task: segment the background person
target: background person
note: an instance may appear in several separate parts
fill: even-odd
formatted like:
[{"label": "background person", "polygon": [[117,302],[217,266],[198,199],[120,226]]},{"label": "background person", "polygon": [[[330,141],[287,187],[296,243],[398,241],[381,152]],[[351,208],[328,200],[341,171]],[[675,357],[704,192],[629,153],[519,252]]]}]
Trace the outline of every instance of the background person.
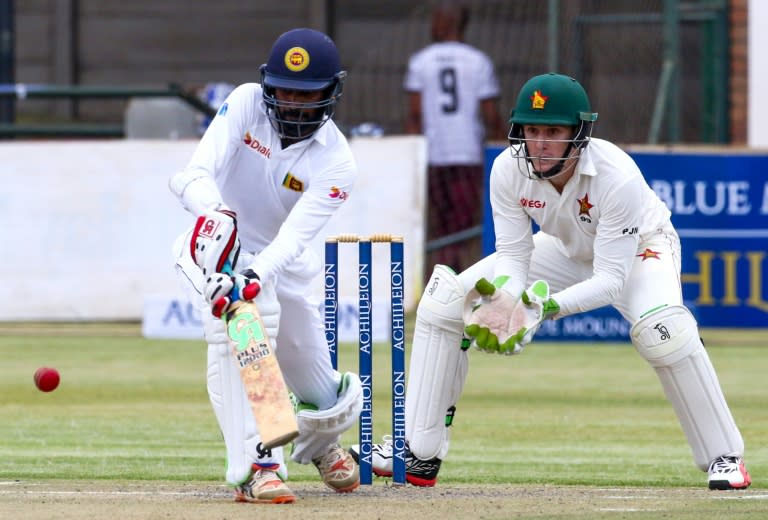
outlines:
[{"label": "background person", "polygon": [[[726,402],[712,364],[700,338],[697,323],[683,303],[680,275],[681,250],[678,235],[670,220],[670,211],[651,189],[633,159],[613,143],[590,137],[596,115],[582,86],[574,78],[552,73],[533,77],[521,89],[511,119],[510,146],[496,157],[491,172],[490,193],[496,237],[496,251],[457,276],[443,265],[437,265],[419,303],[406,394],[407,479],[419,486],[434,486],[442,460],[448,452],[449,430],[445,418],[448,409],[450,418],[464,386],[468,365],[466,349],[472,339],[481,350],[509,354],[519,353],[537,330],[540,320],[528,330],[510,322],[519,300],[541,303],[540,319],[556,319],[612,304],[631,325],[630,336],[635,349],[655,371],[685,433],[696,465],[707,473],[709,489],[744,489],[752,482],[743,462],[744,442]],[[391,474],[391,442],[374,446],[373,467],[378,474]],[[533,236],[532,220],[542,229]],[[472,289],[484,296],[477,300]]]},{"label": "background person", "polygon": [[[360,381],[354,373],[339,374],[332,368],[320,315],[309,283],[320,270],[321,262],[308,245],[346,200],[356,176],[356,166],[347,141],[331,119],[345,80],[335,43],[322,32],[301,28],[283,33],[273,45],[267,63],[261,66],[261,84],[251,83],[240,85],[228,96],[202,138],[186,168],[172,177],[169,188],[199,223],[176,241],[177,272],[192,302],[200,306],[208,349],[208,391],[227,449],[226,479],[234,488],[238,501],[291,503],[296,497],[281,478],[282,448],[264,451],[229,345],[223,322],[218,318],[229,309],[231,291],[257,304],[289,389],[300,402],[297,416],[300,433],[293,446],[291,459],[302,464],[314,463],[326,485],[338,492],[352,491],[360,485],[357,463],[337,444],[342,432],[354,425],[362,405]],[[219,240],[208,240],[200,230],[202,221],[219,227]],[[234,275],[221,272],[225,261],[234,266]]]},{"label": "background person", "polygon": [[[454,2],[446,2],[434,9],[431,28],[433,42],[410,57],[404,83],[408,103],[405,127],[406,133],[426,135],[428,145],[428,188],[426,240],[430,241],[482,224],[484,172],[484,139],[504,140],[506,130],[498,108],[499,85],[491,59],[483,52],[464,42],[464,34],[469,18],[469,8]],[[430,268],[437,263],[447,265],[459,272],[481,258],[481,240],[479,236],[426,253],[426,265]]]}]

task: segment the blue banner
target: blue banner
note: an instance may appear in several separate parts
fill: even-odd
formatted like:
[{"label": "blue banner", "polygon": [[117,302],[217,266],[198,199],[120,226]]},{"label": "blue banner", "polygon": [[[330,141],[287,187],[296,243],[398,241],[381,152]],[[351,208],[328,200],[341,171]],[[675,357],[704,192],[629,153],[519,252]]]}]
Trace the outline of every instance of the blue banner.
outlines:
[{"label": "blue banner", "polygon": [[[702,327],[758,328],[768,326],[768,295],[765,286],[768,233],[768,155],[728,152],[720,153],[670,152],[666,153],[630,152],[651,187],[672,211],[672,221],[680,235],[682,246],[682,282],[684,299]],[[627,340],[628,324],[613,308],[605,308],[550,323],[537,335],[550,339],[579,340]],[[487,196],[483,240],[484,255],[494,251],[493,225]],[[487,147],[486,152],[486,170],[489,174],[494,157],[507,148]]]}]

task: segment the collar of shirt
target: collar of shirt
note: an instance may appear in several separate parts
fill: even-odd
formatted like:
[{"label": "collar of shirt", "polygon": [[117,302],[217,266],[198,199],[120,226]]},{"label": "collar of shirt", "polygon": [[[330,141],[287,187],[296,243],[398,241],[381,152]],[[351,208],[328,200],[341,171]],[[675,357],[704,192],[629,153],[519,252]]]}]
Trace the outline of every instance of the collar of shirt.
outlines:
[{"label": "collar of shirt", "polygon": [[579,175],[596,176],[598,172],[597,171],[591,158],[591,154],[589,152],[589,144],[587,147],[581,150],[579,158],[576,167],[576,173]]}]

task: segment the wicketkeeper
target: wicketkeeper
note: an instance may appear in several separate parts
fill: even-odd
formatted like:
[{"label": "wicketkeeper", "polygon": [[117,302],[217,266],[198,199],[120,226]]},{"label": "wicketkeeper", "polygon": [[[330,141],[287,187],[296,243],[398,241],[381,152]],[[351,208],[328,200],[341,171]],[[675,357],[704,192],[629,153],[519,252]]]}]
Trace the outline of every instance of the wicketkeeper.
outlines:
[{"label": "wicketkeeper", "polygon": [[220,316],[229,310],[234,298],[255,301],[288,386],[298,400],[297,417],[300,434],[292,446],[291,460],[303,464],[314,463],[326,485],[338,492],[350,492],[359,486],[359,470],[354,460],[338,443],[341,434],[356,423],[363,402],[359,378],[353,373],[340,374],[332,368],[322,322],[310,283],[321,268],[321,261],[308,245],[348,197],[357,172],[349,144],[332,119],[345,79],[336,46],[326,34],[308,29],[297,29],[284,33],[274,43],[267,62],[261,66],[261,82],[239,85],[226,99],[201,140],[188,166],[170,180],[170,189],[199,224],[178,239],[175,250],[178,273],[192,301],[201,307],[208,350],[207,388],[226,446],[227,460],[226,479],[234,488],[237,501],[291,503],[296,497],[285,483],[282,448],[264,450]]},{"label": "wicketkeeper", "polygon": [[[449,451],[449,424],[467,375],[467,347],[471,342],[487,353],[519,354],[543,322],[612,304],[631,325],[631,341],[638,353],[655,371],[686,435],[696,466],[707,472],[709,489],[744,489],[752,482],[743,462],[744,444],[722,392],[714,368],[700,339],[696,320],[683,304],[680,277],[680,240],[670,220],[670,212],[645,181],[641,172],[629,155],[610,142],[590,137],[597,117],[582,86],[574,78],[552,73],[532,77],[521,89],[510,122],[509,147],[496,157],[491,171],[490,192],[497,251],[458,275],[446,266],[437,265],[418,306],[406,397],[407,481],[419,486],[434,486],[441,463]],[[386,442],[374,446],[374,472],[390,476],[392,445]],[[538,224],[540,231],[533,235],[531,222]]]}]

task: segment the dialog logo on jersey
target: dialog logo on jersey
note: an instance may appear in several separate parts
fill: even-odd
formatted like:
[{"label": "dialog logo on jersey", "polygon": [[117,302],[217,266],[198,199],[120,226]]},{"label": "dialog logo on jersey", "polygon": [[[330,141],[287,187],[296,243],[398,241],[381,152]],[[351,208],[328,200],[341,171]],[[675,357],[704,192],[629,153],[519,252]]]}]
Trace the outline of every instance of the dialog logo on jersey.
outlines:
[{"label": "dialog logo on jersey", "polygon": [[282,182],[282,185],[290,190],[298,192],[304,192],[304,187],[303,182],[298,179],[288,172],[285,176]]},{"label": "dialog logo on jersey", "polygon": [[271,149],[265,145],[259,142],[257,139],[253,138],[249,132],[246,132],[243,141],[248,147],[256,151],[267,158],[271,158]]},{"label": "dialog logo on jersey", "polygon": [[223,116],[225,116],[228,110],[228,103],[224,102],[226,103],[222,104],[218,112],[218,115]]},{"label": "dialog logo on jersey", "polygon": [[532,102],[531,108],[538,110],[543,110],[547,101],[549,96],[544,96],[540,90],[535,90],[533,94],[530,98]]},{"label": "dialog logo on jersey", "polygon": [[642,258],[643,262],[648,259],[660,259],[660,254],[662,253],[654,251],[649,248],[646,248],[643,252],[635,256]]},{"label": "dialog logo on jersey", "polygon": [[590,210],[595,206],[589,202],[588,192],[587,192],[582,199],[577,199],[577,203],[579,204],[579,211],[578,216],[580,220],[584,222],[590,223],[592,222],[590,212]]},{"label": "dialog logo on jersey", "polygon": [[343,201],[347,199],[349,195],[348,192],[343,191],[338,188],[335,186],[333,186],[329,194],[329,197],[333,199],[338,199]]},{"label": "dialog logo on jersey", "polygon": [[288,69],[294,72],[299,72],[309,67],[310,59],[308,52],[303,47],[294,47],[287,50],[284,56],[284,63]]}]

